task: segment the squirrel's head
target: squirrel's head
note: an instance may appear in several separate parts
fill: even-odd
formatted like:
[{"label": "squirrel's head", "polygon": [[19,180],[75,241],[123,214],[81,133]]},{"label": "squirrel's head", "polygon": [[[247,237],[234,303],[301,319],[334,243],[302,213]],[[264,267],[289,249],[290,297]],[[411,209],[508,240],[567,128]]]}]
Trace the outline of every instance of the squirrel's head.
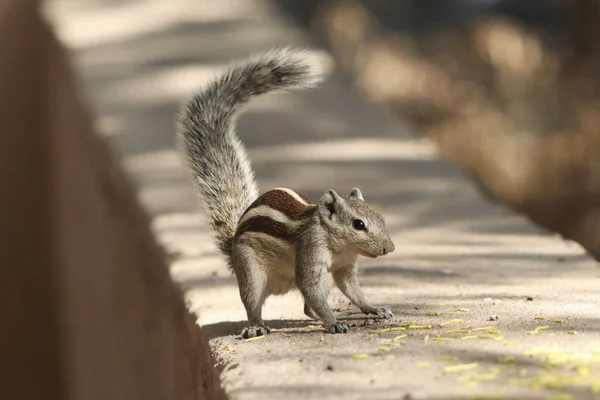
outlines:
[{"label": "squirrel's head", "polygon": [[365,202],[361,192],[358,188],[354,188],[348,196],[341,196],[332,189],[326,191],[318,202],[319,215],[325,228],[336,247],[354,251],[365,256],[373,258],[385,255],[394,251],[395,247],[388,233],[383,216],[367,203]]}]

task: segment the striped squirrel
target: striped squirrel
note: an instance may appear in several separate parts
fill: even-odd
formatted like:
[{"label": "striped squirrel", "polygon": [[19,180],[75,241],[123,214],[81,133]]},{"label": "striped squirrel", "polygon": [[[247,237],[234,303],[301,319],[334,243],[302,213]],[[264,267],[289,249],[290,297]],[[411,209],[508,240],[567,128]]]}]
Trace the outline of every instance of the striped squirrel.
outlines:
[{"label": "striped squirrel", "polygon": [[292,189],[276,188],[259,196],[253,172],[244,147],[235,132],[236,119],[242,106],[255,96],[279,89],[313,87],[322,80],[322,69],[318,58],[311,51],[279,48],[252,57],[230,68],[224,75],[210,83],[183,106],[177,121],[177,143],[191,171],[197,192],[215,235],[216,242],[237,278],[241,299],[247,312],[249,324],[242,332],[244,339],[270,333],[262,318],[263,304],[268,296],[283,294],[297,286],[304,298],[304,313],[311,318],[321,320],[326,330],[332,333],[348,332],[348,323],[338,321],[326,302],[333,281],[348,299],[364,313],[386,318],[394,317],[389,306],[377,307],[367,301],[357,279],[356,261],[358,254],[373,258],[393,252],[395,248],[386,228],[383,216],[366,203],[358,187],[343,197],[330,188],[316,204]]}]

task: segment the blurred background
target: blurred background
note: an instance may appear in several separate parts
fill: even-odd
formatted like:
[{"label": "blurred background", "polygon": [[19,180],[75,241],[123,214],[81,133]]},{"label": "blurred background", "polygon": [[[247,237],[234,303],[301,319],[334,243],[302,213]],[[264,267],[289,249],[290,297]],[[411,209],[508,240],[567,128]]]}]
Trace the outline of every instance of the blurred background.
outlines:
[{"label": "blurred background", "polygon": [[487,196],[527,216],[538,225],[581,243],[598,261],[600,254],[600,111],[598,102],[600,5],[596,0],[324,0],[279,0],[278,4],[327,46],[363,93],[371,99],[388,107],[398,116],[414,126],[414,131],[435,141],[443,157],[460,165]]}]

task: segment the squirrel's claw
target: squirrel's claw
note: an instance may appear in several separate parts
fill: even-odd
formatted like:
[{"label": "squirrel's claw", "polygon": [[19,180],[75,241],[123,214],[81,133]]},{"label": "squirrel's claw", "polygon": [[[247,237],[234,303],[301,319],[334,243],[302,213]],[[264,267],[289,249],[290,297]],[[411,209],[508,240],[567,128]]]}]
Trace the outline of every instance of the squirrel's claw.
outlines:
[{"label": "squirrel's claw", "polygon": [[259,325],[257,326],[245,327],[242,331],[242,335],[241,333],[242,338],[246,339],[254,337],[262,336],[263,335],[267,335],[272,330],[267,326],[263,326]]},{"label": "squirrel's claw", "polygon": [[394,315],[389,306],[383,306],[381,307],[371,307],[363,309],[361,311],[366,314],[372,314],[376,315],[380,318],[384,319],[388,319],[393,318]]},{"label": "squirrel's claw", "polygon": [[348,324],[346,322],[342,322],[338,321],[331,326],[326,328],[329,332],[334,334],[337,333],[347,333],[349,330]]}]

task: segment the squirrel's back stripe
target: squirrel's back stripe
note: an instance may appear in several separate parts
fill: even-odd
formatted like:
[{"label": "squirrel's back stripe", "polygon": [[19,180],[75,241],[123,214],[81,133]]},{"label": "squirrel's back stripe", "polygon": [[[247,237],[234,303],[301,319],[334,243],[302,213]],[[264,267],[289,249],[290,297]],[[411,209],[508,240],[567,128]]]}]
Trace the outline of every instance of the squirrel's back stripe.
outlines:
[{"label": "squirrel's back stripe", "polygon": [[304,196],[298,192],[289,188],[280,187],[272,189],[272,191],[282,191],[288,194],[292,197],[297,201],[307,206],[310,206],[315,204],[315,203],[311,201]]},{"label": "squirrel's back stripe", "polygon": [[254,209],[263,206],[268,207],[282,214],[289,219],[293,221],[298,221],[305,212],[310,208],[314,207],[316,204],[294,190],[286,188],[278,188],[266,192],[253,202],[247,209],[240,220],[240,221]]},{"label": "squirrel's back stripe", "polygon": [[240,237],[245,233],[253,232],[266,234],[272,237],[278,238],[288,242],[293,242],[295,237],[294,233],[291,230],[286,224],[275,220],[265,216],[256,216],[245,221],[239,225],[235,236]]},{"label": "squirrel's back stripe", "polygon": [[299,225],[300,221],[291,219],[283,213],[267,205],[261,205],[250,209],[244,213],[243,217],[238,221],[238,227],[245,223],[247,221],[253,218],[258,217],[267,217],[284,224],[290,227],[295,227]]}]

